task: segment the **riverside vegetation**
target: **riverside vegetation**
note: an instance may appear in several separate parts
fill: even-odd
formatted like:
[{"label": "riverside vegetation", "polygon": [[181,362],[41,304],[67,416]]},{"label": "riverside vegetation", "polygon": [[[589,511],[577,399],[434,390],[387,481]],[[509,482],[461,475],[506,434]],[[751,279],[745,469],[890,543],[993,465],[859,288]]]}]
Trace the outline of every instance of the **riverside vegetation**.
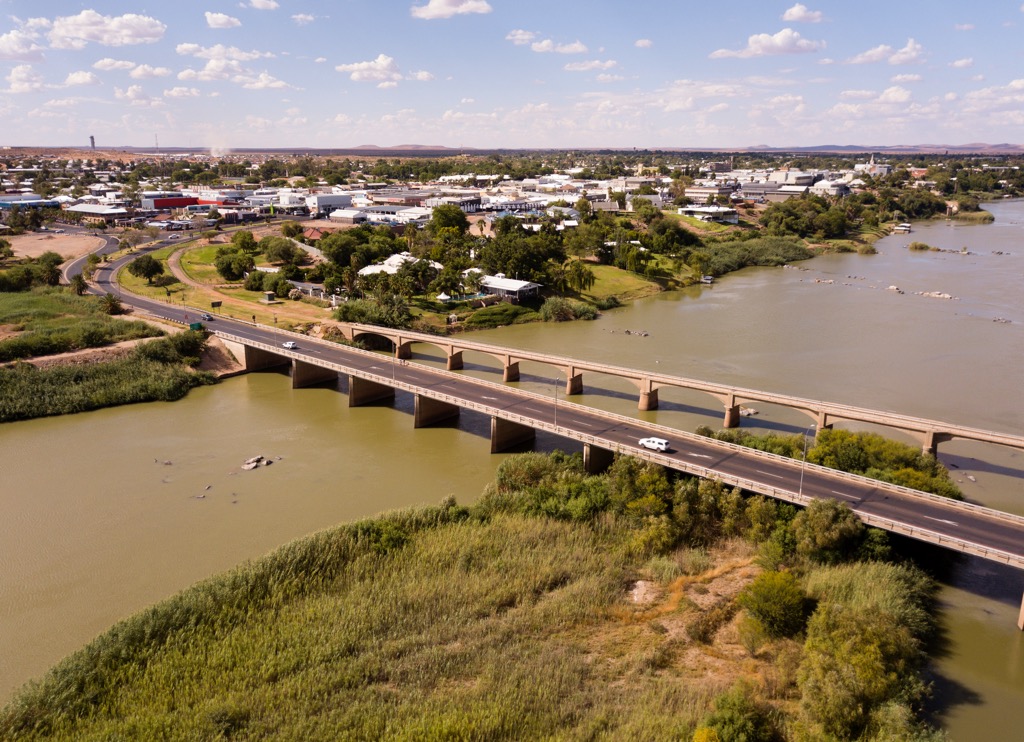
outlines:
[{"label": "riverside vegetation", "polygon": [[896,559],[884,533],[866,529],[844,504],[819,501],[803,511],[622,456],[602,476],[585,475],[580,456],[521,454],[505,460],[475,506],[454,503],[388,514],[321,532],[201,583],[117,625],[22,691],[0,714],[0,737],[7,739],[436,739],[941,740],[916,714],[928,690],[919,672],[933,635],[933,582],[915,566]]},{"label": "riverside vegetation", "polygon": [[80,349],[103,347],[119,341],[160,336],[163,332],[143,322],[114,319],[109,316],[112,304],[103,298],[77,296],[67,289],[35,288],[17,293],[0,293],[0,326],[9,337],[0,340],[0,361],[14,362],[0,368],[0,422],[5,422],[85,411],[110,406],[148,401],[167,401],[179,399],[195,386],[213,382],[213,376],[193,370],[205,345],[204,333],[189,331],[139,344],[123,357],[103,362],[38,368],[22,360]]}]

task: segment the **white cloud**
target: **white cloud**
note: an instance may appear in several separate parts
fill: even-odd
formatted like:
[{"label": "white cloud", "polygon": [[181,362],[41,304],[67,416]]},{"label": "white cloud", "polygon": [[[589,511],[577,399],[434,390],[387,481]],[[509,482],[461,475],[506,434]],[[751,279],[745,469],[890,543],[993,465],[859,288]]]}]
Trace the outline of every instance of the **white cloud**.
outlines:
[{"label": "white cloud", "polygon": [[923,46],[916,42],[913,38],[909,38],[906,46],[889,57],[888,61],[890,65],[897,65],[913,63],[920,61],[923,51]]},{"label": "white cloud", "polygon": [[122,46],[158,42],[164,35],[166,25],[151,17],[131,13],[118,16],[104,16],[90,9],[81,11],[78,15],[59,17],[54,20],[48,35],[51,46],[60,49],[82,49],[90,42],[106,46]]},{"label": "white cloud", "polygon": [[516,45],[525,45],[531,42],[536,37],[537,33],[520,29],[512,30],[506,35],[505,39]]},{"label": "white cloud", "polygon": [[177,86],[163,91],[163,96],[166,98],[177,98],[196,97],[200,96],[200,91],[195,88],[181,86]]},{"label": "white cloud", "polygon": [[110,58],[103,58],[92,65],[94,69],[98,69],[103,71],[120,70],[128,70],[133,69],[137,64],[133,62],[124,60],[117,60]]},{"label": "white cloud", "polygon": [[203,47],[194,43],[183,43],[176,46],[176,51],[179,55],[192,56],[199,58],[212,60],[221,59],[228,59],[238,61],[251,61],[256,59],[274,57],[272,53],[253,50],[248,52],[234,47],[229,47],[219,44],[209,47]]},{"label": "white cloud", "polygon": [[971,23],[966,23],[962,24],[955,24],[953,28],[957,31],[967,31],[974,30],[975,25]]},{"label": "white cloud", "polygon": [[424,81],[424,82],[433,80],[435,76],[431,73],[424,70],[420,70],[410,74],[407,79],[419,81]]},{"label": "white cloud", "polygon": [[164,77],[169,75],[173,72],[169,68],[163,67],[153,67],[147,64],[141,64],[134,68],[128,75],[134,79],[148,79],[158,77]]},{"label": "white cloud", "polygon": [[146,106],[157,107],[164,104],[161,100],[153,98],[146,94],[140,85],[133,85],[125,90],[119,88],[115,88],[115,98],[119,100],[127,101],[133,106]]},{"label": "white cloud", "polygon": [[43,88],[42,77],[29,64],[14,66],[6,78],[10,86],[2,92],[17,94],[35,92]]},{"label": "white cloud", "polygon": [[461,104],[471,104],[475,103],[475,99],[466,97],[468,98],[462,98],[460,101]]},{"label": "white cloud", "polygon": [[73,86],[92,85],[99,84],[100,80],[93,72],[87,71],[75,71],[68,74],[64,82],[64,86]]},{"label": "white cloud", "polygon": [[180,80],[190,80],[209,81],[229,79],[234,76],[242,75],[247,72],[237,60],[223,59],[209,59],[202,70],[194,70],[190,68],[182,71],[176,76]]},{"label": "white cloud", "polygon": [[956,60],[950,63],[949,66],[954,68],[961,69],[968,68],[972,67],[974,62],[973,58],[968,57]]},{"label": "white cloud", "polygon": [[429,0],[425,6],[413,6],[410,11],[413,17],[427,20],[444,19],[463,14],[484,14],[492,12],[492,8],[486,0]]},{"label": "white cloud", "polygon": [[795,22],[818,23],[823,19],[823,15],[821,11],[811,11],[801,3],[797,3],[792,7],[785,11],[781,19],[788,22]]},{"label": "white cloud", "polygon": [[911,96],[910,91],[899,86],[893,86],[886,89],[876,100],[880,103],[904,103],[910,100]]},{"label": "white cloud", "polygon": [[919,82],[924,78],[919,74],[909,73],[911,74],[901,74],[893,76],[890,81],[894,83],[904,83]]},{"label": "white cloud", "polygon": [[380,82],[377,86],[377,88],[382,89],[389,89],[397,87],[398,82],[392,81],[386,81]]},{"label": "white cloud", "polygon": [[568,44],[556,44],[549,39],[531,43],[531,50],[540,53],[547,53],[551,52],[563,54],[571,54],[586,53],[587,47],[578,40]]},{"label": "white cloud", "polygon": [[775,55],[817,52],[826,46],[824,41],[814,41],[802,38],[798,32],[785,28],[773,35],[767,34],[758,34],[750,36],[746,48],[739,50],[719,49],[709,55],[711,59],[726,58],[746,58]]},{"label": "white cloud", "polygon": [[921,60],[924,48],[911,37],[901,50],[895,50],[889,45],[879,45],[848,59],[847,64],[863,64],[887,61],[891,65],[897,65],[913,63]]},{"label": "white cloud", "polygon": [[274,10],[280,6],[276,0],[249,0],[249,4],[248,7],[260,10]]},{"label": "white cloud", "polygon": [[869,90],[845,90],[840,92],[839,97],[843,99],[871,99],[877,97],[877,92]]},{"label": "white cloud", "polygon": [[38,37],[37,33],[20,29],[14,29],[0,36],[0,60],[37,61],[42,60],[44,47],[34,42]]},{"label": "white cloud", "polygon": [[328,60],[324,57],[317,57],[314,61],[315,63],[320,64],[324,63]]},{"label": "white cloud", "polygon": [[346,72],[350,74],[350,80],[357,82],[377,82],[379,87],[393,87],[403,76],[398,66],[393,58],[382,53],[375,60],[338,65],[334,68],[339,72]]},{"label": "white cloud", "polygon": [[596,76],[595,79],[597,82],[606,83],[616,82],[625,79],[625,78],[619,75],[603,73]]},{"label": "white cloud", "polygon": [[888,58],[893,52],[893,48],[888,45],[880,45],[859,54],[847,60],[848,64],[859,64],[874,63],[882,61]]},{"label": "white cloud", "polygon": [[278,89],[289,87],[286,83],[272,76],[265,72],[262,72],[254,78],[250,78],[246,76],[239,76],[234,79],[235,82],[242,82],[242,88],[253,90]]},{"label": "white cloud", "polygon": [[649,39],[639,39],[634,42],[634,46],[638,48],[649,48],[653,46],[653,41]]},{"label": "white cloud", "polygon": [[297,25],[302,26],[312,23],[315,19],[315,16],[309,14],[301,13],[292,15],[291,18]]},{"label": "white cloud", "polygon": [[613,68],[617,66],[617,62],[613,60],[602,61],[598,60],[589,60],[591,61],[568,63],[563,68],[568,71],[584,71],[605,70]]},{"label": "white cloud", "polygon": [[222,13],[206,11],[205,16],[207,24],[210,28],[221,29],[226,29],[240,26],[241,22],[239,19]]}]

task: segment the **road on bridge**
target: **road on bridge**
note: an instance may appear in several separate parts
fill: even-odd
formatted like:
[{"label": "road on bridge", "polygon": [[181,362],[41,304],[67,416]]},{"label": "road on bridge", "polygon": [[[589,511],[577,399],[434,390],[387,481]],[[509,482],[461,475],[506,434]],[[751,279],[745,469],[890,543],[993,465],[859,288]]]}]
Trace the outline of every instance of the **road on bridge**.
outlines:
[{"label": "road on bridge", "polygon": [[[406,388],[414,387],[431,396],[448,397],[489,414],[536,423],[545,430],[553,426],[557,434],[649,459],[679,470],[694,473],[709,470],[723,481],[792,501],[805,503],[808,498],[841,500],[868,522],[909,536],[1024,568],[1024,518],[896,487],[678,431],[671,435],[671,450],[657,454],[639,446],[639,439],[652,435],[666,438],[666,429],[604,411],[449,372],[260,325],[218,316],[207,324],[208,329],[274,348],[281,356],[313,364],[319,361],[339,366],[358,376],[370,376],[383,383],[388,379]],[[185,324],[199,319],[200,310],[129,295],[124,301],[159,318]],[[101,292],[116,290],[113,277],[120,265],[138,256],[138,252],[98,269],[93,279]],[[298,344],[294,349],[285,349],[282,344],[290,340]]]}]

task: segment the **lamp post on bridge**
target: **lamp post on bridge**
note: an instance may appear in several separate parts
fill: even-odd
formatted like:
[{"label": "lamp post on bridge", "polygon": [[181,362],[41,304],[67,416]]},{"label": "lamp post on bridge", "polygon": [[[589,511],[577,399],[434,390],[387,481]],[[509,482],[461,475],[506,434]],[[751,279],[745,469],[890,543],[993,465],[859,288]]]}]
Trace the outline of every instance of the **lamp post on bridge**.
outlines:
[{"label": "lamp post on bridge", "polygon": [[808,445],[808,436],[812,430],[816,430],[816,424],[811,424],[803,434],[803,452],[798,491],[798,497],[802,497],[802,490],[806,465]]}]

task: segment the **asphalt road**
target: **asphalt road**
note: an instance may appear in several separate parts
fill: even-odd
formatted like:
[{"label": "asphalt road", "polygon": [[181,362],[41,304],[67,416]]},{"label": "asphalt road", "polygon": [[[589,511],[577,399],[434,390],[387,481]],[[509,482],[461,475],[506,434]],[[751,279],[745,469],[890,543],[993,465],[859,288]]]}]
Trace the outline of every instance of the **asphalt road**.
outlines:
[{"label": "asphalt road", "polygon": [[[318,360],[342,366],[345,372],[393,379],[398,385],[417,388],[429,396],[445,396],[461,400],[486,413],[556,426],[558,433],[577,440],[596,439],[593,443],[658,461],[673,468],[692,472],[697,468],[713,470],[726,482],[738,480],[753,484],[743,488],[784,495],[783,499],[799,500],[801,496],[842,501],[875,525],[891,520],[895,530],[929,542],[947,542],[950,547],[982,554],[986,549],[1001,553],[987,557],[1024,568],[1024,518],[1005,515],[996,511],[891,488],[871,480],[844,475],[793,460],[767,456],[756,452],[684,433],[667,434],[664,429],[554,397],[531,394],[507,385],[484,382],[410,362],[397,362],[389,356],[368,353],[265,326],[218,316],[206,323],[208,329],[270,346],[283,356],[316,364]],[[182,323],[198,321],[201,310],[122,294],[123,302],[159,317]],[[93,277],[100,292],[118,293],[111,276],[119,266],[164,242],[100,268]],[[653,435],[671,439],[669,452],[659,455],[640,447],[638,440]],[[299,345],[293,350],[282,348],[282,343],[291,340]]]}]

